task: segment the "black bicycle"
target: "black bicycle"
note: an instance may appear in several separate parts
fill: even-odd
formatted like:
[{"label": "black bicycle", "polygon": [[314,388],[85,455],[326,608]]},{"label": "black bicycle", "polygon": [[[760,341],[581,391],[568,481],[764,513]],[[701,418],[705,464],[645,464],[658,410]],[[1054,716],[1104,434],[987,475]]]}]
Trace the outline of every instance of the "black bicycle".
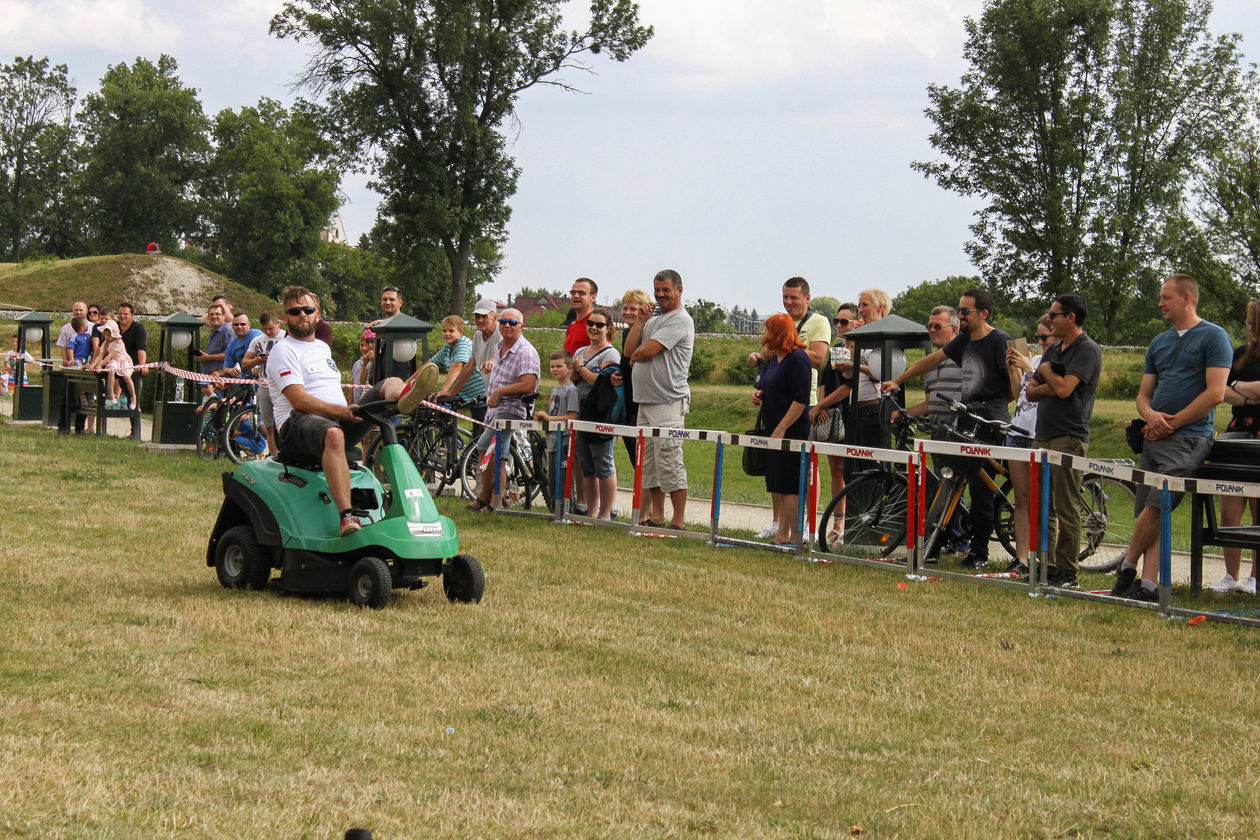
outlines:
[{"label": "black bicycle", "polygon": [[[854,476],[824,509],[819,528],[819,547],[828,552],[853,551],[887,557],[906,543],[909,483],[904,467],[887,462],[878,462],[876,466]],[[953,468],[944,467],[939,475],[934,473],[937,489],[927,515],[924,548],[928,553],[952,527],[967,532],[970,514],[963,500],[966,482],[955,479]],[[983,478],[995,492],[995,538],[1014,556],[1013,506],[1009,482],[999,488],[992,476],[1006,475],[1005,465],[990,458],[981,468]],[[947,437],[976,442],[975,436],[957,428],[957,424],[944,425],[908,414],[889,396],[898,412],[893,449],[908,450],[914,430],[926,433],[945,432]]]},{"label": "black bicycle", "polygon": [[[545,436],[538,431],[518,429],[511,431],[510,443],[504,465],[505,475],[501,493],[502,507],[530,509],[536,499],[540,497],[545,507],[551,510],[553,498]],[[488,468],[493,459],[492,450],[482,453],[471,445],[461,456],[459,472],[465,495],[474,499],[478,498],[483,470]],[[527,416],[532,416],[534,403],[539,395],[535,393],[520,398],[525,404]]]},{"label": "black bicycle", "polygon": [[[454,487],[460,478],[460,466],[463,456],[472,449],[475,439],[473,433],[461,425],[457,416],[422,405],[403,421],[397,431],[398,441],[410,455],[431,495],[437,497],[448,487]],[[379,435],[374,435],[365,446],[364,463],[385,486],[388,482],[378,456],[385,443]],[[466,412],[475,407],[485,404],[485,397],[474,400],[454,400],[441,402],[453,412]]]},{"label": "black bicycle", "polygon": [[261,424],[261,418],[255,398],[257,385],[228,385],[223,396],[213,395],[200,407],[200,422],[197,440],[197,450],[200,457],[211,460],[225,454],[234,464],[266,457],[268,450],[267,440]]}]

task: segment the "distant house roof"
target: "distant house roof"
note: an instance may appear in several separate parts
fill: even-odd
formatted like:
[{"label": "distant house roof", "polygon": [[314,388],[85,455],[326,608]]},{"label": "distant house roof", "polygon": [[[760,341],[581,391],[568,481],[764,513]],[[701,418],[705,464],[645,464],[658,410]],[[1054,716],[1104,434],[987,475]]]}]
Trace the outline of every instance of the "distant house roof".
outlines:
[{"label": "distant house roof", "polygon": [[513,299],[512,306],[521,312],[524,317],[533,313],[543,311],[565,311],[571,304],[569,297],[547,294],[539,296],[530,296],[518,295]]}]

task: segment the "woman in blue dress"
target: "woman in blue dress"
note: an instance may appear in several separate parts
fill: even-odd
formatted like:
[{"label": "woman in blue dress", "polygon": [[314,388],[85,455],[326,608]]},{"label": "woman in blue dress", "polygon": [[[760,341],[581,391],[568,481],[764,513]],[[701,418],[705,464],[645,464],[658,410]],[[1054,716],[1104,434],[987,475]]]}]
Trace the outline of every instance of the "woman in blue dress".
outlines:
[{"label": "woman in blue dress", "polygon": [[[811,364],[791,316],[781,312],[767,319],[761,343],[764,349],[763,358],[769,359],[769,365],[762,377],[761,397],[764,426],[773,438],[807,440],[809,425],[807,409],[811,385]],[[801,459],[799,451],[767,451],[765,480],[767,490],[774,498],[776,507],[780,512],[778,533],[772,538],[775,545],[798,544],[802,536],[797,526]]]}]

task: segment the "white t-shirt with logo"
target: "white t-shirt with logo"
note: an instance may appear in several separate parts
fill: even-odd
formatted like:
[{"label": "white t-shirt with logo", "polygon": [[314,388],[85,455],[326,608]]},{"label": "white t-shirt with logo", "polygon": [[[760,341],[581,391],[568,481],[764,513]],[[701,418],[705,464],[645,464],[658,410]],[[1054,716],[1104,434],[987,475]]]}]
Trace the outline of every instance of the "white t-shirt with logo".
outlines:
[{"label": "white t-shirt with logo", "polygon": [[274,415],[277,430],[282,427],[292,410],[291,402],[283,395],[284,388],[296,384],[302,386],[307,394],[321,401],[336,405],[347,405],[341,386],[341,375],[331,355],[331,347],[319,340],[302,341],[287,335],[274,345],[268,358],[267,369],[268,388],[272,398]]}]

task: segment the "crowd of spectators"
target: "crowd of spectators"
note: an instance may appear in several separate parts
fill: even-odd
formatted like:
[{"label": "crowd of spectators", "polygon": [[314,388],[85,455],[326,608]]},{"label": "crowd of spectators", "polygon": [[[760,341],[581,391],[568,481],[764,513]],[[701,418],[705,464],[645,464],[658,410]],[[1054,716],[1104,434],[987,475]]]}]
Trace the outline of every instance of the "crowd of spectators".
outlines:
[{"label": "crowd of spectators", "polygon": [[[849,333],[889,316],[893,304],[887,292],[871,287],[838,308],[832,321],[811,308],[810,285],[803,277],[791,277],[782,286],[783,311],[765,320],[761,350],[747,358],[757,369],[752,401],[762,407],[765,432],[772,438],[842,442],[868,447],[888,445],[880,395],[898,391],[915,377],[924,376],[925,397],[904,410],[933,421],[933,437],[957,416],[948,406],[956,400],[983,418],[1010,424],[1004,439],[982,425],[974,431],[983,439],[1012,448],[1043,448],[1079,457],[1089,453],[1090,420],[1102,370],[1102,351],[1086,331],[1088,304],[1079,294],[1056,295],[1036,325],[1035,348],[993,326],[995,303],[987,289],[973,288],[933,309],[926,325],[931,351],[908,367],[903,351],[865,344],[858,353]],[[1247,341],[1233,349],[1224,329],[1197,316],[1199,289],[1194,279],[1177,273],[1163,282],[1158,306],[1169,326],[1150,345],[1135,409],[1146,425],[1139,469],[1177,476],[1191,476],[1212,448],[1214,410],[1223,402],[1233,411],[1226,437],[1260,439],[1260,300],[1246,307]],[[534,412],[539,420],[574,419],[602,375],[625,388],[628,425],[683,429],[690,405],[688,374],[695,341],[694,323],[682,303],[682,276],[668,268],[653,277],[653,292],[632,288],[621,297],[619,348],[613,312],[597,306],[598,285],[585,276],[574,281],[564,347],[548,360],[554,386],[547,410]],[[258,397],[271,453],[289,444],[325,459],[354,440],[363,427],[340,392],[340,376],[330,354],[331,333],[315,293],[297,287],[286,291],[283,314],[261,313],[259,329],[220,296],[206,310],[207,340],[194,354],[202,373],[268,378]],[[381,293],[382,318],[367,325],[351,375],[355,399],[404,397],[412,407],[423,397],[485,402],[470,409],[475,419],[524,418],[541,376],[539,353],[523,334],[524,315],[484,298],[474,304],[472,336],[458,314],[441,320],[442,346],[414,375],[410,363],[375,359],[375,325],[404,311],[403,294],[391,285]],[[134,407],[146,371],[146,331],[128,302],[116,310],[76,300],[55,341],[64,365],[107,371],[109,398]],[[681,439],[668,435],[647,438],[643,452],[644,525],[681,530],[688,490]],[[1050,476],[1051,583],[1076,586],[1083,474],[1055,465]],[[1159,498],[1139,484],[1132,541],[1123,553],[1113,594],[1140,600],[1154,599],[1158,551]],[[578,511],[600,518],[613,518],[617,483],[612,438],[584,433],[577,435]],[[758,536],[778,544],[796,544],[801,461],[793,452],[770,452],[765,477],[773,520]],[[969,568],[985,568],[994,524],[992,489],[971,469],[968,533],[954,532],[946,550],[962,553]],[[1008,464],[1013,490],[1016,557],[1007,571],[1026,572],[1029,559],[1029,467],[1016,459]],[[1241,549],[1226,549],[1226,574],[1215,590],[1256,592],[1257,551],[1248,576],[1241,575]],[[1222,497],[1221,524],[1237,525],[1249,510],[1254,521],[1258,500]],[[845,476],[870,464],[827,456],[831,495],[845,488]],[[472,510],[497,507],[488,470]],[[336,377],[339,401],[332,399],[332,376],[312,370],[316,356]],[[343,525],[353,531],[356,514],[346,505]],[[476,443],[484,453],[493,438],[488,431]],[[626,438],[631,464],[637,456],[635,442]],[[290,418],[319,417],[290,428]],[[838,529],[828,542],[844,541]]]}]

